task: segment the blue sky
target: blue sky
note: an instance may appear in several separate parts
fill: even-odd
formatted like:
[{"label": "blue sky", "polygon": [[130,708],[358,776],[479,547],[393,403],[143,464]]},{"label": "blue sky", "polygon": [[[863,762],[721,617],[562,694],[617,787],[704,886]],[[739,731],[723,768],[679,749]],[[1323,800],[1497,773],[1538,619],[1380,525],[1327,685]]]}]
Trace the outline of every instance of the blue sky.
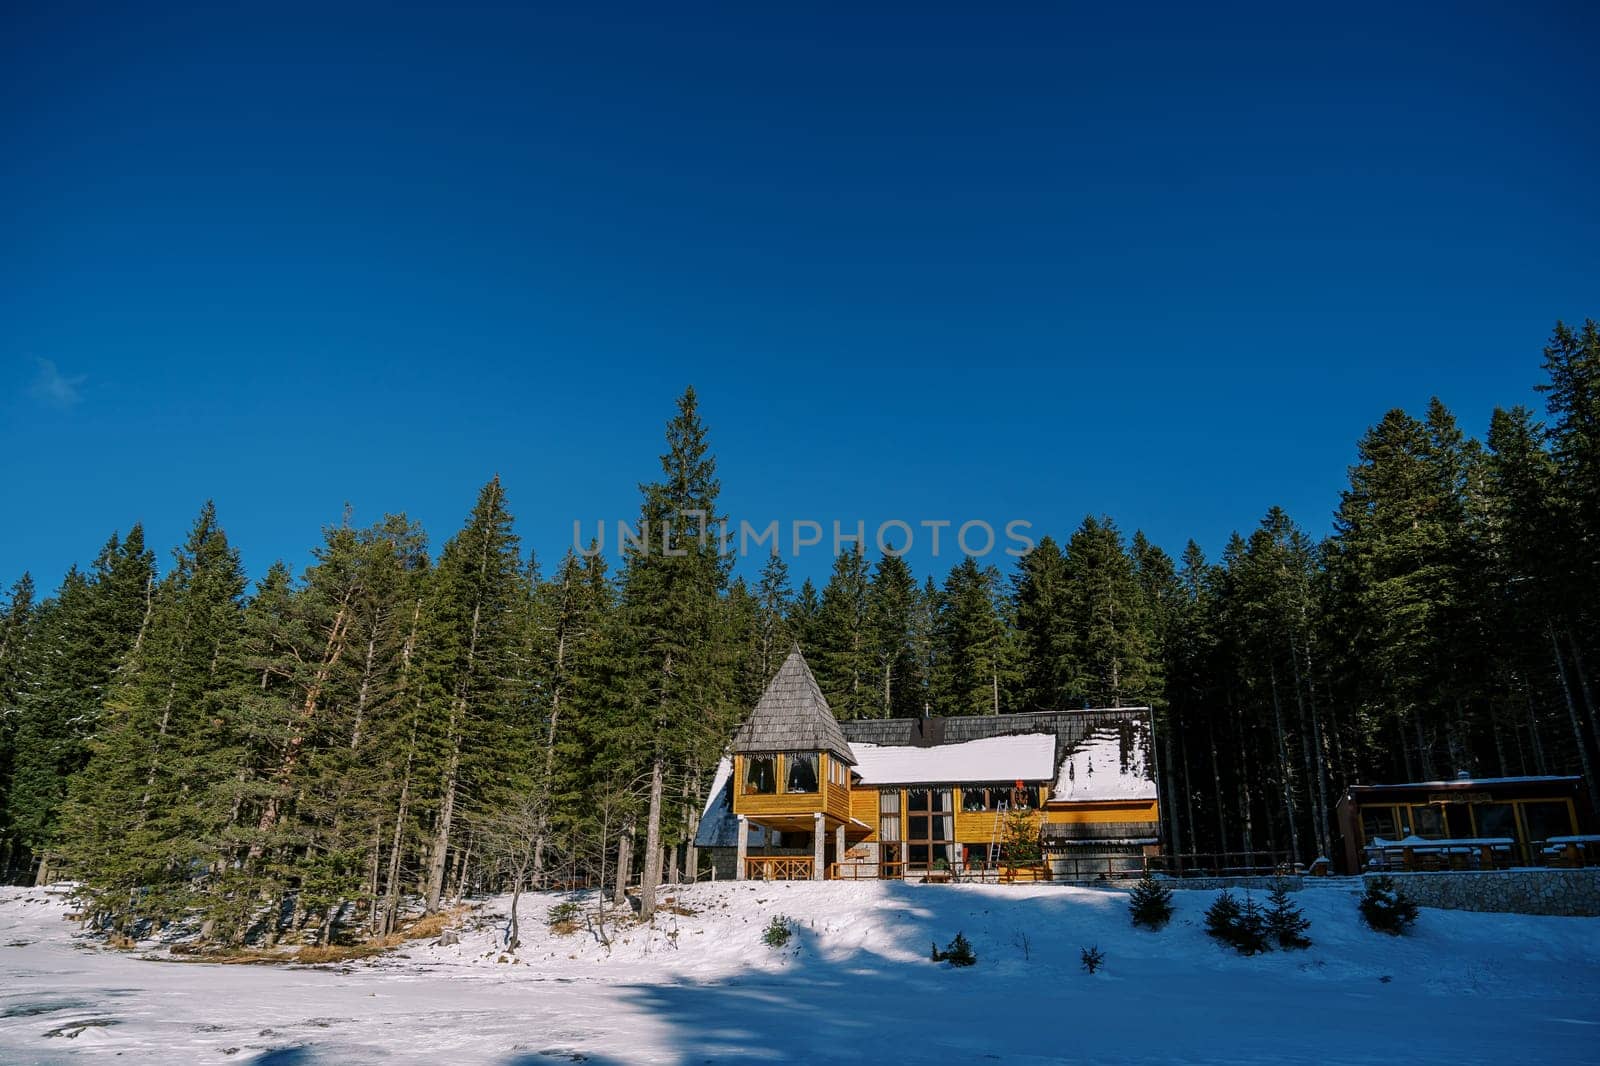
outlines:
[{"label": "blue sky", "polygon": [[[136,519],[165,553],[209,496],[254,573],[280,556],[297,565],[348,500],[359,522],[404,509],[443,541],[491,474],[503,476],[523,537],[549,563],[570,543],[573,520],[632,518],[678,392],[693,383],[712,431],[729,511],[755,520],[1020,519],[1062,535],[1093,511],[1178,552],[1191,536],[1211,552],[1278,503],[1315,534],[1325,533],[1359,435],[1390,406],[1418,410],[1436,393],[1478,434],[1495,404],[1537,403],[1539,348],[1555,319],[1600,315],[1593,44],[1600,20],[1588,4],[1164,8],[1074,4],[1008,7],[607,7],[588,14],[491,9],[61,5],[8,9],[0,42],[0,540],[0,581],[30,568],[44,585]],[[797,575],[825,575],[828,555],[813,548],[795,562]]]}]

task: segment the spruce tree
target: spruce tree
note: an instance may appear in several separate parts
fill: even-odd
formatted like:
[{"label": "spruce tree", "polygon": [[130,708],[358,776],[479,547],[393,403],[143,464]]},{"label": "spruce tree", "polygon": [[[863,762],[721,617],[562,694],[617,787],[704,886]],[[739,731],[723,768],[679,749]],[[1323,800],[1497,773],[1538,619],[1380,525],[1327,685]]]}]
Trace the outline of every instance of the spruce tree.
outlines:
[{"label": "spruce tree", "polygon": [[780,553],[774,550],[764,562],[754,594],[758,616],[758,654],[757,667],[763,688],[771,679],[787,654],[787,650],[796,638],[788,621],[793,597],[787,564]]},{"label": "spruce tree", "polygon": [[21,715],[21,701],[31,669],[29,660],[35,616],[34,587],[31,576],[25,573],[10,587],[0,619],[0,882],[9,881],[20,850],[16,836],[12,809],[13,769],[15,734]]},{"label": "spruce tree", "polygon": [[422,794],[428,797],[433,826],[423,883],[426,909],[431,912],[440,908],[451,858],[462,858],[456,837],[458,806],[464,801],[486,808],[507,792],[525,789],[535,764],[539,733],[519,691],[518,654],[523,645],[527,583],[503,488],[496,476],[481,489],[464,528],[444,546],[431,580],[420,651],[424,705],[421,726],[430,767],[436,776]]},{"label": "spruce tree", "polygon": [[1159,931],[1169,922],[1174,912],[1172,888],[1154,879],[1147,871],[1130,894],[1130,916],[1133,925]]},{"label": "spruce tree", "polygon": [[1078,705],[1072,699],[1077,670],[1071,643],[1071,629],[1065,611],[1066,583],[1065,560],[1054,538],[1046,536],[1018,562],[1012,585],[1020,654],[1023,664],[1020,686],[1022,708],[1029,710],[1066,710]]},{"label": "spruce tree", "polygon": [[536,595],[542,607],[530,634],[537,649],[538,681],[535,687],[543,729],[543,751],[534,788],[542,806],[547,810],[551,825],[534,844],[534,879],[537,883],[546,868],[550,842],[562,832],[570,838],[576,826],[569,812],[588,785],[587,763],[598,754],[587,751],[584,742],[585,717],[593,715],[600,664],[597,655],[612,600],[604,559],[595,550],[583,557],[569,550],[551,581],[541,584]]},{"label": "spruce tree", "polygon": [[648,792],[641,888],[641,916],[652,916],[663,869],[663,819],[668,775],[677,769],[708,764],[708,751],[719,751],[726,742],[734,714],[717,638],[719,596],[728,581],[728,562],[719,554],[717,531],[723,518],[716,507],[720,486],[693,388],[680,397],[677,413],[667,426],[667,451],[661,456],[661,480],[644,485],[640,527],[646,538],[645,546],[629,548],[624,561],[621,614],[633,670],[629,700],[648,746]]},{"label": "spruce tree", "polygon": [[1355,641],[1344,644],[1352,659],[1346,673],[1355,680],[1355,696],[1369,714],[1386,720],[1404,755],[1389,772],[1430,779],[1439,775],[1442,751],[1457,743],[1450,679],[1458,664],[1448,639],[1461,592],[1460,550],[1464,519],[1457,436],[1448,413],[1435,400],[1426,423],[1392,410],[1364,437],[1337,515],[1332,557],[1336,589]]},{"label": "spruce tree", "polygon": [[816,622],[816,648],[812,660],[819,685],[836,716],[843,720],[883,716],[885,709],[877,679],[877,656],[868,614],[868,567],[858,546],[838,555],[822,595]]},{"label": "spruce tree", "polygon": [[88,742],[97,728],[110,683],[146,623],[154,574],[154,558],[144,545],[142,526],[134,525],[125,538],[113,535],[97,557],[92,571],[85,575],[74,568],[40,618],[39,649],[27,695],[19,700],[11,803],[19,843],[46,867],[46,856],[54,841],[57,820],[70,777],[82,769],[88,758]]},{"label": "spruce tree", "polygon": [[1550,599],[1547,634],[1574,733],[1573,745],[1580,751],[1594,811],[1600,812],[1594,757],[1600,755],[1600,696],[1596,695],[1595,663],[1600,657],[1600,510],[1600,354],[1600,325],[1590,318],[1578,330],[1558,322],[1543,353],[1548,381],[1537,388],[1547,396],[1548,440],[1557,475],[1550,498],[1553,534],[1549,547],[1559,566],[1559,581]]},{"label": "spruce tree", "polygon": [[1090,516],[1069,540],[1065,558],[1064,616],[1069,634],[1073,695],[1087,704],[1112,707],[1150,699],[1158,680],[1151,625],[1132,562],[1125,549],[1120,534],[1109,517],[1097,519]]},{"label": "spruce tree", "polygon": [[1563,733],[1571,717],[1561,712],[1556,725],[1548,711],[1556,707],[1567,713],[1571,706],[1556,692],[1543,697],[1541,679],[1558,673],[1550,667],[1554,650],[1549,633],[1564,627],[1567,568],[1560,552],[1550,550],[1559,540],[1554,490],[1557,473],[1554,461],[1543,446],[1544,431],[1527,408],[1495,409],[1488,432],[1481,541],[1486,567],[1479,594],[1494,638],[1489,647],[1499,695],[1492,708],[1491,727],[1503,773],[1540,774],[1551,772],[1544,742]]},{"label": "spruce tree", "polygon": [[1291,898],[1287,882],[1280,878],[1274,881],[1263,920],[1268,939],[1284,950],[1303,949],[1311,946],[1311,940],[1305,935],[1311,924]]},{"label": "spruce tree", "polygon": [[[816,654],[820,649],[820,641],[818,620],[821,608],[820,598],[812,581],[806,578],[792,601],[786,614],[787,627],[793,638],[807,655]],[[779,666],[787,652],[778,656]]]},{"label": "spruce tree", "polygon": [[1010,709],[1010,697],[1014,682],[1015,657],[1012,633],[999,587],[999,572],[993,567],[982,568],[968,555],[950,571],[941,594],[933,635],[935,662],[932,685],[937,713],[951,715],[1000,713]]},{"label": "spruce tree", "polygon": [[111,691],[88,764],[72,781],[59,841],[70,867],[80,875],[91,911],[105,916],[119,930],[140,919],[169,920],[186,911],[217,867],[219,838],[234,812],[213,805],[217,783],[239,771],[228,759],[230,714],[222,695],[232,689],[242,670],[244,575],[209,501],[175,555],[173,568],[155,589],[148,623]]},{"label": "spruce tree", "polygon": [[919,589],[909,566],[899,555],[885,555],[877,563],[867,593],[867,620],[873,657],[876,713],[897,718],[917,717],[925,700],[926,679],[916,645],[917,636]]}]

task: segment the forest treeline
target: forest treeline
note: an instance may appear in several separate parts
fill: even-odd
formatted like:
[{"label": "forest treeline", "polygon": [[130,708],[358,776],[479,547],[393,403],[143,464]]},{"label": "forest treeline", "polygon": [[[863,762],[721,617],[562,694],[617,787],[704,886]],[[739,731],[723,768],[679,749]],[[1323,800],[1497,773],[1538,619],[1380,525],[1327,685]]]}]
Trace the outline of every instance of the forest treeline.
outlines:
[{"label": "forest treeline", "polygon": [[[11,881],[65,873],[81,881],[90,913],[121,930],[145,921],[195,920],[217,942],[348,939],[392,930],[408,907],[435,910],[469,890],[598,876],[607,884],[638,881],[647,915],[661,883],[696,876],[695,824],[727,739],[793,644],[801,645],[839,717],[981,714],[1147,704],[1153,708],[1168,849],[1187,852],[1274,850],[1305,860],[1331,851],[1333,801],[1348,782],[1579,772],[1594,786],[1600,585],[1600,332],[1591,320],[1577,330],[1558,324],[1544,351],[1543,418],[1522,406],[1494,410],[1483,439],[1469,438],[1438,400],[1418,416],[1393,409],[1363,435],[1328,537],[1318,542],[1276,507],[1209,561],[1192,541],[1177,556],[1094,515],[1061,539],[1046,537],[1007,574],[967,556],[939,580],[917,577],[903,558],[843,553],[823,587],[792,587],[783,557],[773,555],[749,582],[708,541],[682,540],[680,553],[628,551],[614,561],[571,551],[546,572],[521,548],[499,479],[484,485],[462,528],[435,550],[417,524],[398,514],[371,526],[331,525],[302,575],[278,564],[252,585],[209,503],[163,568],[137,525],[110,538],[88,568],[71,570],[48,597],[24,573],[0,607],[0,870]],[[724,518],[709,437],[691,388],[668,423],[659,479],[641,487],[640,522],[687,514]]]}]

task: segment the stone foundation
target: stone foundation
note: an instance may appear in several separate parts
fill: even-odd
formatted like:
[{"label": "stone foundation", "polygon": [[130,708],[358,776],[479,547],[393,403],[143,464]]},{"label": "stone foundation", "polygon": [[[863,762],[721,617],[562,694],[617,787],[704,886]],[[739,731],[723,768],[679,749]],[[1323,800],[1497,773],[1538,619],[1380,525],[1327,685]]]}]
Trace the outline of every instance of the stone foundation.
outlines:
[{"label": "stone foundation", "polygon": [[1396,886],[1422,906],[1444,909],[1563,916],[1600,916],[1600,868],[1460,872],[1401,872],[1391,874]]}]

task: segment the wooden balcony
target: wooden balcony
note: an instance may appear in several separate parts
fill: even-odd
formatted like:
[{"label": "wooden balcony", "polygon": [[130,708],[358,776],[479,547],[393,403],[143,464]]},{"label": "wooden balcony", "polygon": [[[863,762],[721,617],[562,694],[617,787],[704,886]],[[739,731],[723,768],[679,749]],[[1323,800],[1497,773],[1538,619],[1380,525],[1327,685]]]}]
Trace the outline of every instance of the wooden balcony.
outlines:
[{"label": "wooden balcony", "polygon": [[746,880],[787,881],[808,881],[813,879],[814,865],[812,856],[747,856],[746,861]]},{"label": "wooden balcony", "polygon": [[779,786],[768,792],[753,792],[745,785],[747,756],[736,755],[734,760],[733,807],[735,814],[744,815],[776,829],[803,832],[811,830],[810,816],[820,812],[828,816],[831,825],[850,820],[851,791],[848,781],[848,767],[837,763],[828,753],[818,753],[818,787],[811,791],[791,792],[782,787],[787,778],[787,755],[775,755],[775,776]]}]

